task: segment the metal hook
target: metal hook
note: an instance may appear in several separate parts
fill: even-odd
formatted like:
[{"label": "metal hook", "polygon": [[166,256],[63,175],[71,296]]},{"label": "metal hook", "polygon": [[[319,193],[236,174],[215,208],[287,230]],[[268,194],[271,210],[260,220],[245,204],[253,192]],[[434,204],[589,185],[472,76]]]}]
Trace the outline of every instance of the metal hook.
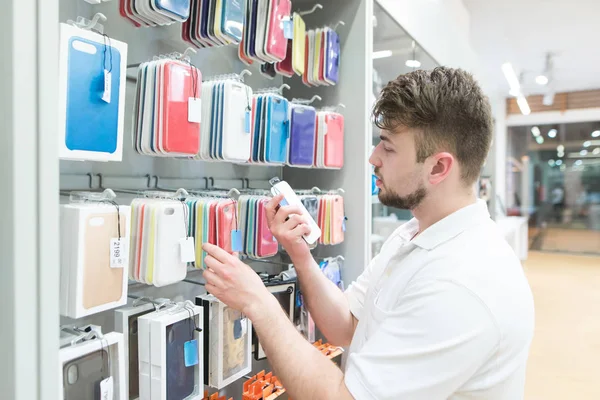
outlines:
[{"label": "metal hook", "polygon": [[335,31],[340,25],[345,26],[345,22],[344,21],[340,21],[336,23],[332,29]]},{"label": "metal hook", "polygon": [[317,3],[313,8],[307,11],[301,11],[297,13],[301,16],[303,16],[308,15],[313,13],[318,9],[323,9],[323,7],[321,4]]},{"label": "metal hook", "polygon": [[150,174],[146,174],[147,182],[147,188],[149,189],[151,188],[151,184],[152,176]]},{"label": "metal hook", "polygon": [[184,52],[181,58],[185,58],[190,56],[189,52],[190,53],[197,54],[197,51],[192,47],[188,47]]},{"label": "metal hook", "polygon": [[93,189],[93,175],[92,173],[88,173],[87,175],[89,178],[89,189]]},{"label": "metal hook", "polygon": [[104,23],[107,19],[105,15],[101,13],[96,13],[93,18],[89,24],[82,23],[80,26],[85,29],[91,30],[97,25],[99,20],[103,21]]},{"label": "metal hook", "polygon": [[290,86],[286,84],[281,85],[278,89],[278,91],[281,95],[283,93],[283,89],[285,89],[290,90]]},{"label": "metal hook", "polygon": [[245,77],[243,76],[249,75],[247,76],[252,76],[252,72],[246,69],[244,69],[239,75],[240,79],[242,79]]},{"label": "metal hook", "polygon": [[308,105],[312,104],[314,101],[319,100],[317,101],[322,101],[322,99],[319,95],[315,95],[310,99],[301,99],[295,98],[292,100],[292,104],[293,103]]}]

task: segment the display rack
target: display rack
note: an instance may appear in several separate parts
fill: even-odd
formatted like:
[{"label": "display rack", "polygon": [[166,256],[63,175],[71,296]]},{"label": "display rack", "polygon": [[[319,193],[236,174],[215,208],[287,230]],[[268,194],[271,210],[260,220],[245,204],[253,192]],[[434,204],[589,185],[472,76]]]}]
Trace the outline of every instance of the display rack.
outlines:
[{"label": "display rack", "polygon": [[[6,71],[1,85],[6,98],[2,113],[9,145],[2,150],[4,166],[3,186],[11,195],[3,196],[2,225],[3,243],[1,249],[10,268],[8,276],[0,284],[0,291],[7,315],[3,322],[13,327],[0,346],[9,361],[8,372],[0,378],[0,387],[7,388],[5,395],[14,400],[59,399],[59,383],[57,378],[59,325],[73,321],[58,317],[59,285],[59,191],[108,187],[133,189],[187,187],[229,187],[268,188],[268,180],[275,176],[281,177],[297,189],[324,188],[344,188],[347,221],[344,243],[334,247],[320,247],[315,252],[316,257],[345,255],[344,280],[350,282],[360,274],[370,259],[369,239],[371,210],[369,156],[371,139],[371,126],[368,113],[371,89],[372,1],[348,0],[321,1],[322,9],[313,1],[293,0],[293,10],[315,11],[304,15],[308,28],[327,25],[336,29],[341,39],[342,53],[339,82],[336,86],[307,88],[298,77],[268,79],[261,75],[256,66],[247,67],[238,58],[236,45],[199,50],[189,57],[205,76],[251,71],[244,81],[255,90],[287,84],[291,88],[283,93],[286,98],[312,99],[316,94],[321,98],[312,105],[319,108],[345,103],[345,164],[341,170],[300,169],[275,166],[252,166],[146,157],[136,153],[131,143],[131,116],[135,84],[135,79],[127,79],[125,130],[122,162],[98,162],[58,161],[57,130],[58,23],[81,16],[91,20],[98,11],[107,18],[102,22],[105,34],[129,43],[128,64],[144,62],[159,54],[184,53],[189,46],[180,39],[180,24],[153,28],[135,28],[120,16],[116,0],[93,5],[81,0],[12,0],[11,11],[1,15]],[[178,300],[189,299],[203,293],[200,272],[190,274],[185,282],[162,288],[131,288],[131,295]],[[109,311],[76,321],[80,324],[93,321],[109,333],[114,327],[113,313]],[[258,270],[281,270],[281,266],[262,263]],[[234,399],[241,391],[234,384],[229,388]],[[264,364],[256,363],[253,370],[264,369]],[[13,222],[16,215],[22,216],[18,224]],[[130,69],[128,77],[135,78]]]}]

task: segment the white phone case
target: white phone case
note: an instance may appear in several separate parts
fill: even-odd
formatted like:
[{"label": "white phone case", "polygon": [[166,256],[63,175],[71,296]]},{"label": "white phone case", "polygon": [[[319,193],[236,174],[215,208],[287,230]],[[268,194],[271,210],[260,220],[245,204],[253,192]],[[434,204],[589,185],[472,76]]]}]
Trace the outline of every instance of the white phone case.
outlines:
[{"label": "white phone case", "polygon": [[251,134],[245,131],[245,119],[248,102],[248,98],[252,99],[252,93],[250,88],[243,84],[238,82],[226,82],[225,87],[225,97],[223,119],[223,136],[222,140],[223,158],[228,161],[238,161],[242,162],[246,161],[250,158],[251,144]]},{"label": "white phone case", "polygon": [[310,215],[299,198],[287,182],[281,181],[272,186],[271,193],[275,195],[282,193],[287,204],[295,206],[299,206],[302,210],[302,214],[308,219],[308,223],[311,230],[309,234],[303,236],[307,243],[312,245],[319,239],[322,233],[318,225]]},{"label": "white phone case", "polygon": [[185,238],[186,235],[182,203],[174,201],[172,202],[159,202],[157,209],[156,245],[155,252],[156,259],[154,266],[154,286],[160,287],[181,281],[186,277],[187,271],[187,264],[181,261],[180,239]]}]

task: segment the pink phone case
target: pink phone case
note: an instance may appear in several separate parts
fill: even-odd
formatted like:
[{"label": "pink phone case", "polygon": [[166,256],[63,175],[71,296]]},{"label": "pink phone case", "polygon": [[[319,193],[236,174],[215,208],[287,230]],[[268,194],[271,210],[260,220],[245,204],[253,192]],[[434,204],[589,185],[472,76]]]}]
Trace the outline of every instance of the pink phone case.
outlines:
[{"label": "pink phone case", "polygon": [[237,205],[232,201],[223,201],[218,204],[216,208],[216,214],[218,219],[217,228],[217,245],[226,251],[232,253],[231,232],[236,229],[234,221],[236,216],[235,216]]},{"label": "pink phone case", "polygon": [[283,60],[286,58],[287,46],[287,40],[284,35],[282,20],[284,16],[287,17],[291,14],[291,0],[272,0],[271,5],[271,12],[267,34],[266,51],[270,56],[278,60]]},{"label": "pink phone case", "polygon": [[326,167],[335,168],[339,168],[343,167],[344,161],[344,117],[337,113],[331,113],[325,116],[325,121],[327,128],[325,139],[324,152],[325,150],[324,163]]},{"label": "pink phone case", "polygon": [[277,254],[278,250],[278,243],[274,237],[268,226],[265,207],[267,203],[267,199],[262,199],[258,204],[258,238],[257,255],[260,257],[268,257]]},{"label": "pink phone case", "polygon": [[332,218],[331,236],[332,236],[331,244],[338,244],[344,242],[344,223],[345,219],[344,208],[344,201],[343,197],[337,195],[333,197]]}]

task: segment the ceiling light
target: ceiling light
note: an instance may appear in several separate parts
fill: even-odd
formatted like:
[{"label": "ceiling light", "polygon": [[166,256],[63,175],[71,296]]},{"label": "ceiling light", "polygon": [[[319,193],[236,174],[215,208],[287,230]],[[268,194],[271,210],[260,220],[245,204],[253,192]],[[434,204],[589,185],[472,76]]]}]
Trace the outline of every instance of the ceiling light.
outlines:
[{"label": "ceiling light", "polygon": [[540,75],[536,77],[536,83],[540,85],[546,85],[548,82],[548,78],[544,75]]},{"label": "ceiling light", "polygon": [[556,160],[550,159],[548,162],[548,164],[552,167],[554,166],[556,162],[554,161]]},{"label": "ceiling light", "polygon": [[526,99],[523,95],[519,95],[517,98],[517,103],[523,115],[529,115],[531,112],[531,110]]},{"label": "ceiling light", "polygon": [[561,158],[564,157],[564,152],[559,152],[557,155],[557,157]]},{"label": "ceiling light", "polygon": [[595,155],[599,155],[600,153],[600,147],[596,148],[595,148],[592,153],[593,154]]},{"label": "ceiling light", "polygon": [[590,141],[586,141],[582,144],[584,145],[582,146],[586,148],[591,146],[592,142]]},{"label": "ceiling light", "polygon": [[518,92],[520,93],[520,84],[516,74],[511,63],[507,62],[502,65],[502,70],[505,76],[505,77],[509,84],[511,91]]},{"label": "ceiling light", "polygon": [[580,153],[581,156],[586,156],[588,153],[588,151],[586,150],[581,150]]},{"label": "ceiling light", "polygon": [[555,129],[551,129],[548,133],[548,137],[551,138],[555,138],[557,135],[557,130]]},{"label": "ceiling light", "polygon": [[598,130],[593,132],[592,131],[591,136],[595,138],[600,137],[600,130]]},{"label": "ceiling light", "polygon": [[544,142],[544,138],[541,136],[536,136],[536,142],[539,144],[543,144]]},{"label": "ceiling light", "polygon": [[405,64],[408,67],[415,68],[419,68],[421,65],[421,63],[417,60],[411,59],[406,61]]},{"label": "ceiling light", "polygon": [[576,160],[574,164],[574,165],[578,166],[582,165],[583,161],[582,163],[582,160]]},{"label": "ceiling light", "polygon": [[539,128],[540,127],[535,126],[531,128],[531,130],[532,134],[536,137],[540,136],[541,132]]},{"label": "ceiling light", "polygon": [[378,59],[391,57],[393,54],[394,53],[390,50],[384,50],[382,51],[376,51],[372,53],[372,59]]},{"label": "ceiling light", "polygon": [[562,165],[563,161],[561,160],[557,160],[555,164],[555,165],[560,166]]},{"label": "ceiling light", "polygon": [[561,165],[560,168],[561,171],[565,171],[566,169],[566,165]]},{"label": "ceiling light", "polygon": [[564,152],[565,148],[564,149],[564,145],[560,144],[562,145],[558,145],[557,147],[557,151],[560,152]]}]

